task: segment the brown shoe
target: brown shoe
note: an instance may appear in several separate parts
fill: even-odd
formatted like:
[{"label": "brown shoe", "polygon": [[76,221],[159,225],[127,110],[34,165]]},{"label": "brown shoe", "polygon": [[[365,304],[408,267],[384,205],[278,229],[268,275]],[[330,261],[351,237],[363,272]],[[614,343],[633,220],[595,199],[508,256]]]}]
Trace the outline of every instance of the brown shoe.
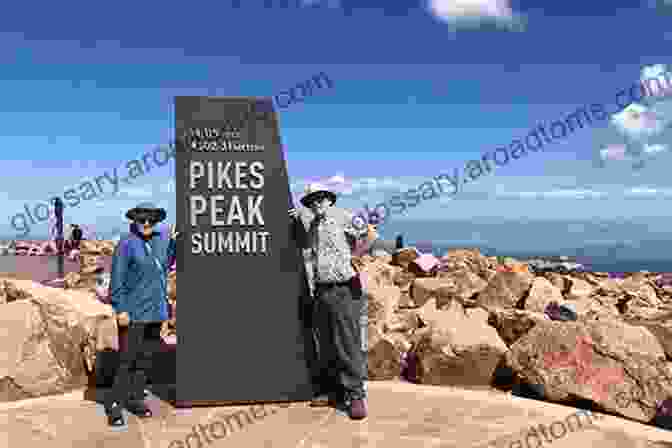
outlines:
[{"label": "brown shoe", "polygon": [[356,399],[351,401],[349,408],[349,415],[351,419],[356,420],[360,420],[365,419],[368,415],[367,407],[365,399]]}]

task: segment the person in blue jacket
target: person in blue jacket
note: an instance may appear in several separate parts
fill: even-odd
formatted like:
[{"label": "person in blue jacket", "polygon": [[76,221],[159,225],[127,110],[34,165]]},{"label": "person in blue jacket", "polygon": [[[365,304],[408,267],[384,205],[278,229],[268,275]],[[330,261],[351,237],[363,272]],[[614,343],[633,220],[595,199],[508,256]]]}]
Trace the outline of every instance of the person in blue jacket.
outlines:
[{"label": "person in blue jacket", "polygon": [[131,221],[129,233],[118,241],[113,256],[110,283],[110,302],[116,314],[120,327],[127,327],[127,340],[125,350],[120,350],[120,360],[112,389],[105,401],[105,409],[109,426],[121,426],[125,424],[122,412],[123,406],[138,417],[151,417],[152,413],[144,402],[144,392],[146,385],[146,377],[143,364],[143,356],[147,350],[148,345],[159,341],[162,322],[168,320],[167,285],[167,277],[170,267],[169,262],[176,256],[176,241],[177,233],[174,226],[170,226],[168,236],[154,230],[155,226],[166,218],[166,211],[149,203],[142,203],[126,213],[126,217]]}]

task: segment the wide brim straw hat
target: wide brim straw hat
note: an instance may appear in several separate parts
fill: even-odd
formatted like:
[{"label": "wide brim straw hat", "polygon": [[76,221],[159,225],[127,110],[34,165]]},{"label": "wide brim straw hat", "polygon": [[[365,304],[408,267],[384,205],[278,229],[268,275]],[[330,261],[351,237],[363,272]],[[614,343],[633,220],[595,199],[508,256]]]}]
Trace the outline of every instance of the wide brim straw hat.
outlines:
[{"label": "wide brim straw hat", "polygon": [[333,192],[329,190],[326,186],[320,183],[311,183],[306,187],[304,195],[300,200],[304,206],[309,207],[312,202],[317,198],[324,195],[328,197],[332,203],[335,203],[337,199],[337,195]]}]

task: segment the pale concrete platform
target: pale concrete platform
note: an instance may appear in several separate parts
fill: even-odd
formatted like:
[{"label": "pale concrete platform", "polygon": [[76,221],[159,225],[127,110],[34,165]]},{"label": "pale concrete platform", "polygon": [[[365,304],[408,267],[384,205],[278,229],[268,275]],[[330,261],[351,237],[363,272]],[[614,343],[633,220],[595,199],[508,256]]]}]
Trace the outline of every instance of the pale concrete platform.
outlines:
[{"label": "pale concrete platform", "polygon": [[563,421],[576,410],[572,408],[514,397],[504,393],[486,390],[468,390],[446,387],[420,386],[395,382],[369,382],[370,418],[360,422],[351,421],[339,411],[327,408],[311,408],[304,404],[264,406],[270,414],[243,426],[232,424],[230,431],[219,439],[201,439],[200,445],[194,435],[187,441],[194,428],[222,420],[240,410],[250,410],[249,406],[206,408],[179,410],[157,399],[151,400],[156,416],[149,420],[141,420],[133,416],[127,416],[128,426],[118,429],[109,429],[101,405],[83,399],[83,390],[58,396],[0,404],[0,433],[0,447],[49,448],[216,448],[220,447],[273,448],[346,448],[353,447],[412,448],[416,447],[457,448],[551,447],[555,448],[591,446],[597,448],[655,448],[672,447],[672,433],[608,415],[575,431],[567,431],[565,435],[549,442],[526,444],[524,438],[530,426]]}]

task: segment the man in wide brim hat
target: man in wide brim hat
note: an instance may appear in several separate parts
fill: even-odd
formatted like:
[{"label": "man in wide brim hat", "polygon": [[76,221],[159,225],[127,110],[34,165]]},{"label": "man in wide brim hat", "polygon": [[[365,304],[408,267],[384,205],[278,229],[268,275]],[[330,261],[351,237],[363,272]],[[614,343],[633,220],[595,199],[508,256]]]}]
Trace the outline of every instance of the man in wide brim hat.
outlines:
[{"label": "man in wide brim hat", "polygon": [[350,211],[334,207],[338,196],[321,183],[310,183],[300,201],[306,210],[289,209],[289,215],[294,220],[296,240],[306,257],[306,267],[313,297],[311,318],[318,349],[317,362],[314,371],[314,379],[316,387],[315,406],[324,403],[346,407],[351,418],[359,420],[367,417],[366,394],[364,382],[367,373],[366,356],[364,341],[365,329],[360,322],[364,313],[362,284],[352,264],[352,248],[357,241],[365,237],[368,229],[353,226],[354,216]]},{"label": "man in wide brim hat", "polygon": [[310,208],[316,201],[320,201],[325,198],[329,198],[333,205],[335,204],[337,199],[337,195],[333,192],[327,189],[327,187],[319,183],[312,183],[307,186],[304,196],[300,200],[302,204],[306,207]]}]

